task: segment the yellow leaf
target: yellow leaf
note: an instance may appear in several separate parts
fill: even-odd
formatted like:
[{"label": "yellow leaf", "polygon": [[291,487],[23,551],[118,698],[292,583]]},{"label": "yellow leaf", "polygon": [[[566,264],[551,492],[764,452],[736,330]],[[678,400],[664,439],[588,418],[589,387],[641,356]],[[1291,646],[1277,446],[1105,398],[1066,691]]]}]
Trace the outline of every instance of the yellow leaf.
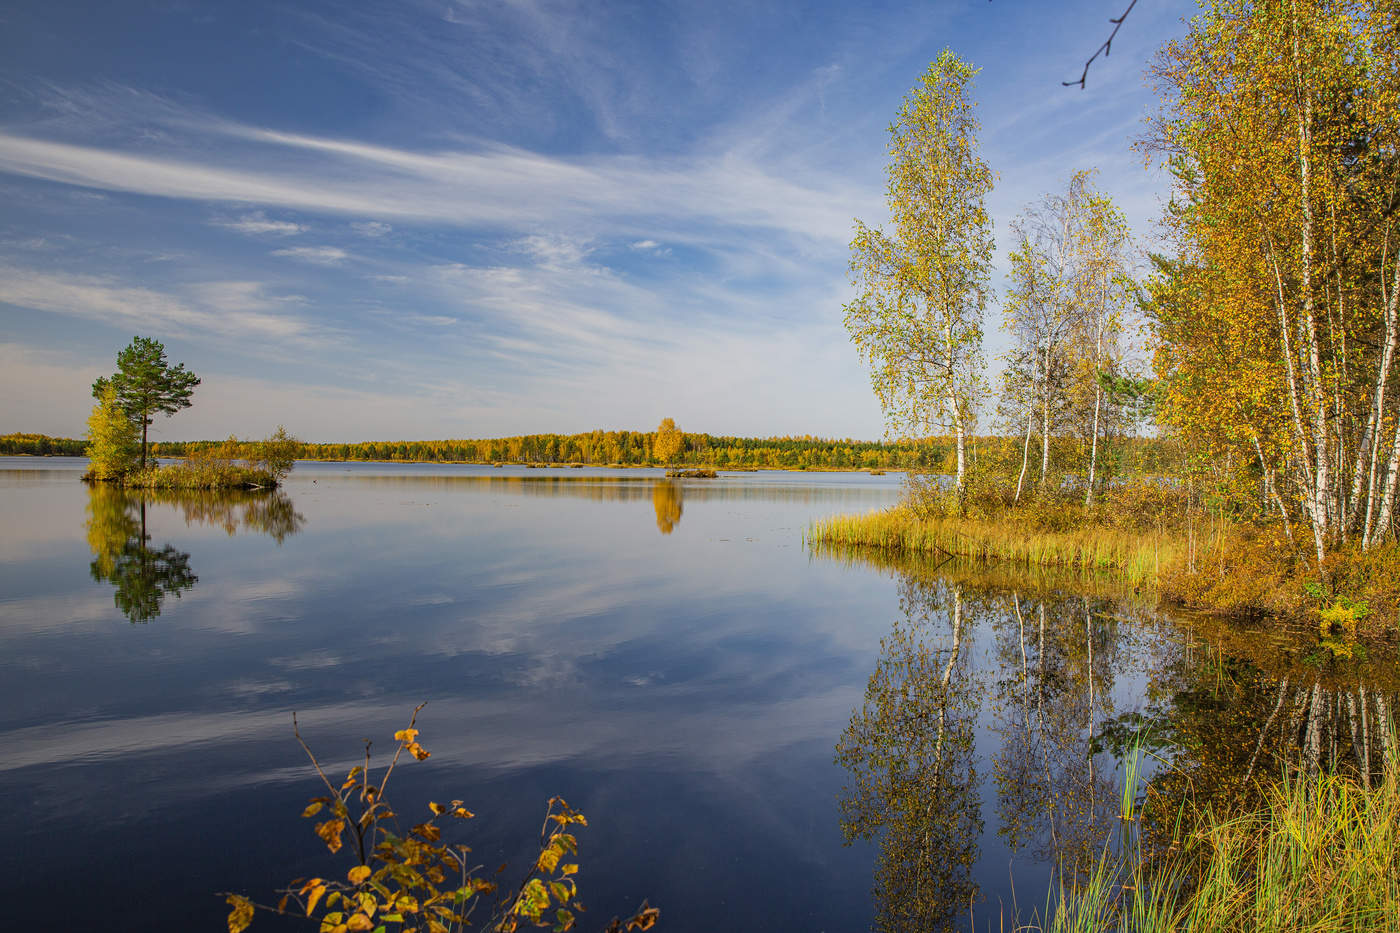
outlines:
[{"label": "yellow leaf", "polygon": [[319,812],[323,806],[322,802],[317,801],[312,803],[305,808],[301,817],[308,818]]},{"label": "yellow leaf", "polygon": [[419,730],[413,729],[398,730],[394,735],[395,740],[405,744],[413,743],[413,741],[419,733]]},{"label": "yellow leaf", "polygon": [[440,815],[447,811],[445,806],[435,802],[430,802],[429,807],[434,815]]},{"label": "yellow leaf", "polygon": [[238,895],[227,895],[226,901],[232,909],[227,918],[228,933],[240,933],[252,923],[254,909],[252,903],[245,898]]},{"label": "yellow leaf", "polygon": [[361,913],[356,913],[350,917],[346,923],[347,930],[359,932],[372,930],[374,925],[372,920],[367,916]]},{"label": "yellow leaf", "polygon": [[453,811],[451,816],[461,819],[470,819],[474,817],[474,813],[458,805]]},{"label": "yellow leaf", "polygon": [[326,844],[329,850],[333,853],[338,851],[342,844],[341,834],[345,826],[345,821],[341,819],[334,819],[315,825],[315,832]]},{"label": "yellow leaf", "polygon": [[363,882],[371,873],[370,867],[363,865],[359,865],[350,869],[348,873],[348,878],[350,882],[357,885]]},{"label": "yellow leaf", "polygon": [[309,893],[308,898],[306,913],[309,918],[312,915],[316,906],[322,897],[326,893],[327,887],[324,883],[315,886]]},{"label": "yellow leaf", "polygon": [[408,746],[409,750],[415,758],[420,761],[430,757],[430,752],[418,743],[414,742]]},{"label": "yellow leaf", "polygon": [[570,876],[576,873],[579,868],[578,864],[571,863],[563,865],[560,871],[563,876]]}]

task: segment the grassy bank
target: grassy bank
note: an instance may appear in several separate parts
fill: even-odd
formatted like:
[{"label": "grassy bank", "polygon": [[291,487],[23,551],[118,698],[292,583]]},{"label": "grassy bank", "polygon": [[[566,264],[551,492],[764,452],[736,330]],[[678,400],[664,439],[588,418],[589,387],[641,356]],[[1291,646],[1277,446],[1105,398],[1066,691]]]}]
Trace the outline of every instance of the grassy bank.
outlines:
[{"label": "grassy bank", "polygon": [[920,515],[905,505],[861,515],[837,516],[816,522],[807,530],[808,541],[836,547],[875,548],[902,554],[938,554],[982,561],[1012,562],[1026,565],[1112,571],[1133,584],[1155,585],[1162,567],[1177,560],[1183,545],[1171,535],[1090,525],[1063,530],[1038,529],[1013,512],[997,518]]},{"label": "grassy bank", "polygon": [[1364,551],[1355,541],[1335,545],[1320,568],[1310,544],[1279,522],[1214,509],[1178,485],[1146,480],[1112,486],[1086,506],[1082,492],[1032,493],[1017,499],[1012,484],[987,480],[961,497],[934,481],[913,477],[900,504],[884,511],[832,517],[812,523],[805,536],[812,548],[874,550],[891,554],[965,558],[982,562],[1112,573],[1131,585],[1152,587],[1167,604],[1235,617],[1290,617],[1316,626],[1341,611],[1346,636],[1389,637],[1400,631],[1400,544],[1384,541]]},{"label": "grassy bank", "polygon": [[[1158,859],[1143,856],[1138,828],[1152,813],[1133,813],[1132,794],[1125,794],[1124,822],[1130,841],[1127,859],[1106,854],[1086,880],[1063,888],[1045,920],[1016,926],[1023,931],[1145,933],[1174,930],[1285,933],[1289,931],[1400,931],[1400,789],[1394,757],[1386,763],[1384,779],[1367,790],[1357,776],[1329,774],[1288,779],[1266,789],[1261,807],[1237,813],[1192,812],[1184,802],[1161,814],[1171,826],[1164,854]],[[1148,792],[1147,808],[1157,804]]]},{"label": "grassy bank", "polygon": [[807,541],[824,546],[874,548],[896,553],[953,556],[980,561],[1110,572],[1135,585],[1155,585],[1164,570],[1179,560],[1185,544],[1182,532],[1188,505],[1174,488],[1154,481],[1115,486],[1087,505],[1081,492],[1024,490],[1022,496],[1006,481],[984,480],[971,486],[960,497],[938,478],[910,477],[901,503],[891,509],[852,516],[837,516],[814,523],[807,531]]}]

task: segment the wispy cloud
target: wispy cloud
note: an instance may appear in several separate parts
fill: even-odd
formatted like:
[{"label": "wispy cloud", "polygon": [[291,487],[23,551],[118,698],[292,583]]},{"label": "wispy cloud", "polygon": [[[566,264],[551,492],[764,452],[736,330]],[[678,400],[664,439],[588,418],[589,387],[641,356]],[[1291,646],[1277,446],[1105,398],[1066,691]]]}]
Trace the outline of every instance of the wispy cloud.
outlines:
[{"label": "wispy cloud", "polygon": [[305,246],[301,247],[291,247],[273,250],[271,255],[294,259],[318,265],[329,266],[337,266],[343,264],[350,256],[345,250],[331,246]]},{"label": "wispy cloud", "polygon": [[367,221],[363,222],[355,222],[350,225],[353,230],[362,236],[373,238],[379,238],[387,235],[393,230],[392,226],[386,223],[375,221]]},{"label": "wispy cloud", "polygon": [[[721,155],[672,158],[625,156],[566,159],[502,146],[424,153],[346,140],[276,132],[223,123],[203,126],[205,133],[246,142],[250,150],[223,164],[214,154],[195,162],[181,157],[75,145],[0,132],[0,171],[98,189],[209,202],[240,202],[373,218],[408,219],[472,228],[516,230],[565,225],[571,229],[625,232],[642,226],[664,231],[669,239],[696,240],[696,225],[778,230],[798,238],[844,243],[852,217],[878,205],[875,191],[833,176],[776,174],[749,160]],[[289,156],[315,152],[323,161],[315,166]]]},{"label": "wispy cloud", "polygon": [[308,337],[310,329],[303,321],[291,315],[266,313],[267,299],[259,296],[260,287],[249,283],[208,283],[190,287],[191,296],[183,297],[141,286],[132,286],[107,277],[56,273],[12,266],[0,266],[0,302],[36,311],[76,316],[127,329],[159,327],[173,333],[241,335],[282,340]]},{"label": "wispy cloud", "polygon": [[215,220],[213,225],[249,235],[263,235],[286,236],[299,234],[306,231],[306,226],[289,221],[269,219],[263,211],[256,211],[234,219]]}]

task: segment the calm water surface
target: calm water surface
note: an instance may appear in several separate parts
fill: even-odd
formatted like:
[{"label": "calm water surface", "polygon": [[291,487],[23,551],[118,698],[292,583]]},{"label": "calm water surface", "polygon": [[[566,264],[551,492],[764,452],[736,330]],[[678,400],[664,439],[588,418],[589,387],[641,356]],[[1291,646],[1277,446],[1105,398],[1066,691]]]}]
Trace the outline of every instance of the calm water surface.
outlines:
[{"label": "calm water surface", "polygon": [[579,883],[592,928],[650,898],[667,930],[761,929],[836,930],[986,927],[1011,903],[1040,908],[1057,869],[1074,873],[1110,838],[1128,746],[1145,731],[1149,774],[1171,761],[1162,792],[1191,783],[1234,795],[1282,762],[1375,769],[1396,743],[1380,722],[1395,700],[1382,663],[1344,665],[1290,641],[1167,619],[1107,587],[811,553],[801,533],[818,516],[886,507],[898,497],[898,476],[741,472],[710,481],[664,481],[656,471],[498,469],[469,466],[302,464],[277,495],[138,496],[79,484],[82,460],[0,458],[0,831],[0,887],[16,921],[50,927],[57,902],[68,929],[221,930],[226,890],[264,898],[294,876],[344,873],[298,815],[317,785],[291,733],[291,711],[324,762],[348,770],[368,736],[385,752],[417,703],[429,760],[403,767],[392,796],[402,812],[457,796],[479,815],[464,828],[483,865],[526,866],[546,799],[558,793],[588,815]]}]

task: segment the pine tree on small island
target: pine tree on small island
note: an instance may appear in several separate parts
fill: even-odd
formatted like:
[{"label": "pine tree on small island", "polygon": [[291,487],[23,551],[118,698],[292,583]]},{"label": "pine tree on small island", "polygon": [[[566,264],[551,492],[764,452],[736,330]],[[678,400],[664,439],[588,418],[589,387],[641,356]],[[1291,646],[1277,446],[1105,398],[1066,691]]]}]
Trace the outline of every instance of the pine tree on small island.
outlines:
[{"label": "pine tree on small island", "polygon": [[118,483],[127,487],[197,489],[232,488],[263,489],[274,487],[290,472],[301,443],[281,426],[264,441],[240,441],[232,435],[226,442],[183,444],[184,463],[162,469],[148,454],[147,431],[157,411],[169,416],[191,406],[190,397],[201,380],[181,363],[171,367],[166,360],[164,344],[152,338],[134,337],[132,343],[117,355],[117,372],[110,378],[98,378],[92,386],[97,403],[89,419],[87,453],[92,463],[83,480]]},{"label": "pine tree on small island", "polygon": [[137,336],[117,357],[117,372],[110,378],[99,377],[93,384],[93,397],[102,400],[109,388],[114,390],[117,401],[133,423],[139,423],[141,428],[140,470],[146,469],[148,448],[147,431],[158,411],[169,417],[181,409],[190,407],[193,390],[202,382],[195,374],[186,370],[183,363],[170,367],[167,361],[163,344],[155,339]]}]

